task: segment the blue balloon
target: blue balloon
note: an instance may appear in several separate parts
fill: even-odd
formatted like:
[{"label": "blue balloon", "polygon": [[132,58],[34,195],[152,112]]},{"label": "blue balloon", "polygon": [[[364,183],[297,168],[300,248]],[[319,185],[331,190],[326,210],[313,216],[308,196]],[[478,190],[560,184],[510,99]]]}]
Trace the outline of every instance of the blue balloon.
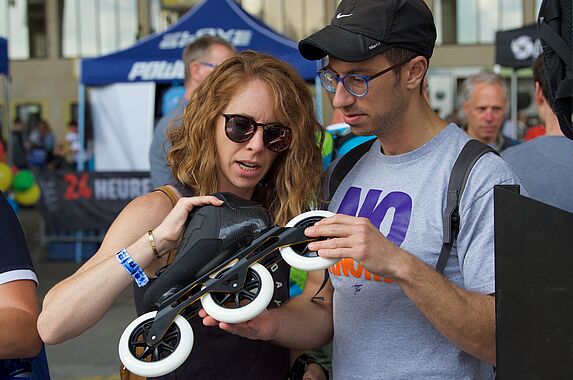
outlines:
[{"label": "blue balloon", "polygon": [[165,115],[171,111],[178,103],[180,98],[182,98],[185,92],[185,88],[182,86],[173,86],[168,89],[162,96],[162,115]]},{"label": "blue balloon", "polygon": [[8,196],[7,198],[6,196],[7,201],[10,205],[15,213],[18,214],[19,210],[19,206],[18,204],[12,197]]}]

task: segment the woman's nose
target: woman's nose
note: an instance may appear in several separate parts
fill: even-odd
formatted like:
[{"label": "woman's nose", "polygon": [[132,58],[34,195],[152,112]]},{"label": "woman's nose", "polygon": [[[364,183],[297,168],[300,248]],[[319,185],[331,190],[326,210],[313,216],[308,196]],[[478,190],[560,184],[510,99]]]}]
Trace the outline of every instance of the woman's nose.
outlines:
[{"label": "woman's nose", "polygon": [[255,151],[259,151],[263,149],[264,148],[263,135],[263,128],[261,127],[257,127],[257,129],[255,133],[251,139],[247,142],[247,148]]}]

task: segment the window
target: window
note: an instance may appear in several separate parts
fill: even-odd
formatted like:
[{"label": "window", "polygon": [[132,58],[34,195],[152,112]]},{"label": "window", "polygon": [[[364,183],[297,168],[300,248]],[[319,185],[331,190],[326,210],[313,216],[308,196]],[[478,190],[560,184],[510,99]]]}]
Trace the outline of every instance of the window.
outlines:
[{"label": "window", "polygon": [[523,0],[434,0],[434,11],[436,17],[438,32],[438,43],[445,44],[488,44],[495,42],[495,33],[499,31],[517,28],[523,26]]},{"label": "window", "polygon": [[91,1],[75,0],[59,0],[61,48],[61,55],[66,58],[97,56],[105,54],[128,47],[136,41],[138,32],[137,11],[137,0],[95,0]]},{"label": "window", "polygon": [[36,58],[46,58],[47,56],[46,13],[46,5],[45,0],[28,0],[27,10],[28,15],[27,20],[29,31],[29,36],[30,56]]},{"label": "window", "polygon": [[535,7],[536,13],[535,11],[536,19],[537,19],[539,12],[541,4],[543,0],[535,0]]},{"label": "window", "polygon": [[47,57],[46,16],[46,0],[0,0],[0,36],[6,37],[9,41],[9,55],[11,59],[43,58]]},{"label": "window", "polygon": [[169,26],[173,24],[191,8],[199,2],[199,0],[150,0],[150,17],[151,33],[164,31]]}]

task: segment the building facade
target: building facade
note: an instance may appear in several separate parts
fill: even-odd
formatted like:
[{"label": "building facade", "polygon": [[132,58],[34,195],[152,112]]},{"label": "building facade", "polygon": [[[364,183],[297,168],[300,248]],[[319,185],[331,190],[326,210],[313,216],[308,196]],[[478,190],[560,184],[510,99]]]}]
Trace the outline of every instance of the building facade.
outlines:
[{"label": "building facade", "polygon": [[[6,116],[8,110],[11,120],[18,116],[29,128],[40,118],[47,119],[60,141],[64,138],[66,122],[77,119],[78,77],[78,62],[80,58],[100,56],[128,47],[144,35],[163,30],[200,1],[198,0],[0,0],[0,36],[8,38],[10,65],[10,105],[0,96],[2,135],[7,135]],[[541,0],[425,0],[434,13],[438,31],[438,39],[429,74],[429,88],[431,105],[443,116],[456,109],[457,86],[463,78],[484,68],[493,69],[495,61],[495,31],[513,29],[535,22]],[[327,24],[335,11],[339,0],[236,0],[246,10],[279,32],[297,41]],[[532,83],[526,79],[519,82],[524,91],[528,91]],[[330,111],[325,104],[326,120]],[[526,70],[523,76],[530,75]]]}]

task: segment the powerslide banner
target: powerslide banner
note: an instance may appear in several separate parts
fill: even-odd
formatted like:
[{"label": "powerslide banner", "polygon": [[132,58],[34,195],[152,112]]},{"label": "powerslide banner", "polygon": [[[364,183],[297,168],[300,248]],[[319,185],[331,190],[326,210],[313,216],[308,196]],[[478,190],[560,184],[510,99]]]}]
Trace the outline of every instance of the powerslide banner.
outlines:
[{"label": "powerslide banner", "polygon": [[90,172],[59,171],[40,174],[37,179],[42,193],[41,199],[38,206],[45,219],[47,230],[107,229],[121,211],[133,198],[152,191],[152,184],[148,172]]}]

